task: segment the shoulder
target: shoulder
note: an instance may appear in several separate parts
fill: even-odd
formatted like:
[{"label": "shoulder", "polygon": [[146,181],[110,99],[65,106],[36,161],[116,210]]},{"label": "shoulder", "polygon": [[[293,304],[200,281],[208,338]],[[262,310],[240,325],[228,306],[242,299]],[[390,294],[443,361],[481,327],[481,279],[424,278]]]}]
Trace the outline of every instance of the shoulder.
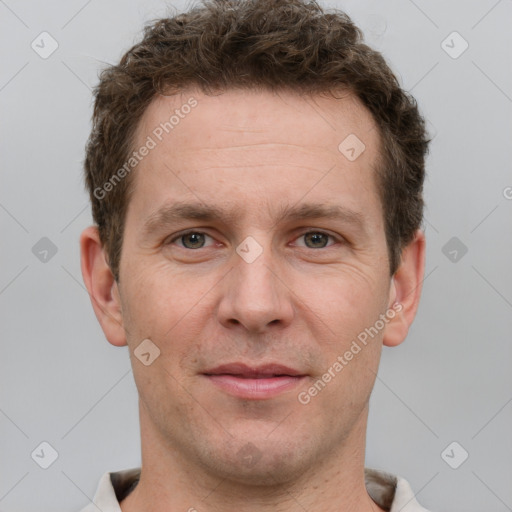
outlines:
[{"label": "shoulder", "polygon": [[392,512],[430,512],[419,504],[409,483],[402,477],[380,470],[369,468],[365,468],[365,482],[368,494],[381,507]]},{"label": "shoulder", "polygon": [[92,502],[83,508],[80,512],[98,512],[99,509],[103,512],[122,512],[119,503],[127,494],[134,484],[138,479],[140,475],[140,468],[133,468],[120,471],[104,473],[100,479]]}]

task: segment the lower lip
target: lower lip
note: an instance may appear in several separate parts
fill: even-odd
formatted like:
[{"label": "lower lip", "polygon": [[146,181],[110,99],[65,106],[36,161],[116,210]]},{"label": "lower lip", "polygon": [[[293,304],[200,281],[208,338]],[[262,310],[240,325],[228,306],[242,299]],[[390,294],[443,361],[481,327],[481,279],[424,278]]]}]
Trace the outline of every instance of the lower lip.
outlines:
[{"label": "lower lip", "polygon": [[206,376],[213,384],[232,395],[240,398],[249,399],[267,399],[294,388],[306,377],[304,376],[287,376],[263,378],[243,378],[232,375],[207,375]]}]

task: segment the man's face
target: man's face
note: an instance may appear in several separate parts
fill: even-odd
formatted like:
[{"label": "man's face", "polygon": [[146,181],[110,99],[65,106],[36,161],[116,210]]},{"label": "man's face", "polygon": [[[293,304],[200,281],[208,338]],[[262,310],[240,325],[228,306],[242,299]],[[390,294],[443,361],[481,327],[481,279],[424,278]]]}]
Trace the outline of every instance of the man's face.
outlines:
[{"label": "man's face", "polygon": [[[136,383],[140,394],[142,430],[172,450],[183,461],[241,481],[287,480],[323,458],[338,453],[345,440],[364,437],[368,401],[377,370],[385,327],[362,344],[357,337],[379,319],[392,302],[383,214],[374,178],[379,146],[378,131],[368,111],[351,95],[339,100],[325,97],[301,98],[296,95],[230,91],[210,97],[193,90],[177,96],[156,98],[145,113],[138,131],[137,149],[151,137],[156,145],[137,167],[127,214],[120,267],[119,294]],[[198,104],[158,141],[154,130],[193,96]],[[147,338],[160,349],[160,355],[147,367],[132,352]],[[354,159],[362,146],[354,148],[354,135],[366,145],[364,151]],[[328,372],[331,376],[323,386],[311,387]],[[340,144],[352,133],[348,148]],[[343,357],[352,348],[353,358]]]}]

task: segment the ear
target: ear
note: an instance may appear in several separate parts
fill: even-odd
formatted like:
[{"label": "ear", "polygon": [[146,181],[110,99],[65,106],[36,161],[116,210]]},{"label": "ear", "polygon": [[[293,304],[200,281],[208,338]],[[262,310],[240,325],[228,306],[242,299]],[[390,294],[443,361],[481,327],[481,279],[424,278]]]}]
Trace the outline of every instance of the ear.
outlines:
[{"label": "ear", "polygon": [[426,245],[424,233],[417,229],[413,241],[402,250],[401,264],[393,276],[391,282],[388,309],[395,311],[395,315],[386,326],[383,337],[383,344],[387,346],[396,346],[403,342],[414,319],[419,303],[424,275],[425,257],[425,249]]},{"label": "ear", "polygon": [[101,243],[97,227],[91,226],[83,231],[80,238],[82,276],[90,297],[95,314],[108,341],[114,346],[122,346],[127,344],[122,318],[122,313],[118,286],[108,264],[103,247]]}]

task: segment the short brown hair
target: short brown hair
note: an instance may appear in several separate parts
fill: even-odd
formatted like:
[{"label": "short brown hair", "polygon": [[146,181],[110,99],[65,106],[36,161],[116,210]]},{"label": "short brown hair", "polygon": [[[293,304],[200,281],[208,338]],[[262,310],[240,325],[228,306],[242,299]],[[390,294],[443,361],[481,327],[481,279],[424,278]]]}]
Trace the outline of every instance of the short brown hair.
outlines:
[{"label": "short brown hair", "polygon": [[133,180],[131,175],[117,182],[105,192],[104,186],[130,157],[138,124],[149,103],[159,93],[173,94],[190,87],[199,87],[205,94],[236,88],[295,91],[299,93],[320,94],[343,90],[355,93],[372,115],[380,131],[381,149],[376,178],[382,204],[391,276],[399,266],[402,249],[411,241],[423,218],[423,201],[424,161],[428,146],[425,124],[414,99],[402,89],[381,54],[364,44],[362,33],[345,13],[338,10],[324,11],[315,1],[299,0],[203,0],[201,6],[173,17],[158,20],[144,29],[144,38],[123,56],[119,64],[103,69],[96,89],[92,131],[88,141],[84,166],[86,183],[91,199],[93,216],[114,277],[118,281],[125,217]]}]

